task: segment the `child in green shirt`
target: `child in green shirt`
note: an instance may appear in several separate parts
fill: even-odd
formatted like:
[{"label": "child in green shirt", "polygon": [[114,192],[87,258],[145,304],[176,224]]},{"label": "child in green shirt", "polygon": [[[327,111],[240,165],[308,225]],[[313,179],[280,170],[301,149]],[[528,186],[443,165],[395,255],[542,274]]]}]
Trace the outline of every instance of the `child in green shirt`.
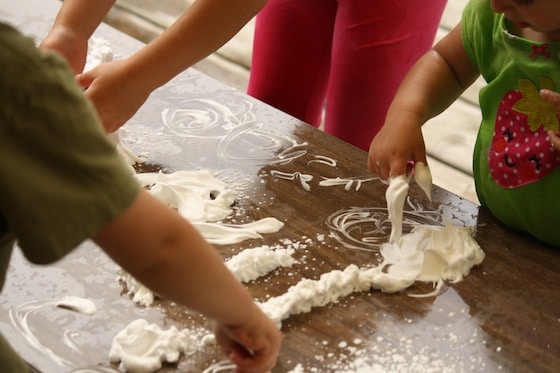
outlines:
[{"label": "child in green shirt", "polygon": [[447,108],[470,85],[482,74],[487,84],[480,92],[479,96],[482,119],[474,150],[473,171],[478,198],[499,220],[512,228],[526,232],[548,244],[560,246],[558,223],[560,219],[560,142],[557,135],[560,129],[558,94],[560,79],[560,2],[555,0],[471,0],[464,9],[461,22],[454,29],[415,64],[402,83],[388,111],[383,129],[371,142],[368,163],[370,169],[384,179],[407,173],[407,162],[426,162],[426,152],[421,131],[422,124]]}]

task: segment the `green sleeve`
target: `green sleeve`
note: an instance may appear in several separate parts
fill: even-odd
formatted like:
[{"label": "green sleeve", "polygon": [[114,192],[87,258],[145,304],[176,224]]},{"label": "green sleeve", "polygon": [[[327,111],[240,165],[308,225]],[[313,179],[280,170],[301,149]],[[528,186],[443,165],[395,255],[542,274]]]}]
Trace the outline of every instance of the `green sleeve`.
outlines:
[{"label": "green sleeve", "polygon": [[45,263],[57,260],[117,217],[130,205],[137,195],[140,188],[107,138],[92,105],[75,82],[73,74],[61,56],[38,51],[31,39],[22,36],[15,30],[5,25],[0,25],[0,61],[2,80],[0,96],[0,211],[27,258],[32,262]]},{"label": "green sleeve", "polygon": [[494,79],[496,74],[501,73],[501,65],[495,66],[496,52],[502,50],[500,30],[499,23],[502,18],[491,10],[490,0],[470,0],[465,7],[462,14],[461,23],[462,42],[466,52],[472,62],[481,72],[486,81],[490,81]]}]

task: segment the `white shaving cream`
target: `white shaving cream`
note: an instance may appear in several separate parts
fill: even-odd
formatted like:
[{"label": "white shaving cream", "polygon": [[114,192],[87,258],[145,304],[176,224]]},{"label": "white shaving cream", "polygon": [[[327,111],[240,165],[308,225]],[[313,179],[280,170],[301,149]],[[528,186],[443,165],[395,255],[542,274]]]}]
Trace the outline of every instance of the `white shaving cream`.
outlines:
[{"label": "white shaving cream", "polygon": [[[408,192],[408,177],[403,175],[392,180],[386,194],[387,203],[392,227],[390,242],[381,246],[383,261],[376,267],[366,268],[350,265],[343,270],[336,270],[323,274],[318,280],[304,279],[293,286],[284,294],[259,304],[265,313],[281,327],[281,321],[292,315],[309,311],[313,308],[336,302],[352,293],[376,289],[390,293],[404,290],[416,281],[433,282],[436,288],[435,292],[421,296],[435,295],[445,281],[457,282],[469,273],[471,267],[482,262],[484,253],[472,237],[470,229],[452,226],[417,226],[409,233],[402,236],[402,220],[404,201]],[[140,184],[149,188],[152,194],[190,220],[206,239],[215,243],[235,243],[248,238],[261,238],[260,233],[277,232],[284,224],[271,217],[247,224],[231,225],[212,223],[225,218],[232,212],[233,194],[225,188],[225,184],[215,179],[206,171],[179,171],[171,174],[149,173],[136,175]],[[181,355],[190,355],[201,347],[197,339],[204,343],[216,343],[211,333],[199,339],[188,329],[179,330],[173,326],[166,331],[142,319],[133,321],[115,337],[109,355],[111,362],[119,363],[120,370],[131,372],[153,372],[162,368],[162,363],[176,363]],[[279,267],[289,267],[296,261],[291,257],[293,250],[274,249],[264,246],[246,250],[226,261],[228,267],[241,282],[252,281]],[[91,38],[86,70],[111,60],[113,55],[106,40]],[[120,279],[124,281],[135,302],[148,306],[153,302],[154,294],[121,269]],[[415,180],[431,201],[432,178],[429,169],[423,162],[415,164]],[[58,306],[89,314],[95,313],[95,305],[80,298],[69,297],[57,303]],[[145,160],[136,156],[121,140],[118,132],[110,135],[125,162],[130,166]],[[306,191],[310,190],[311,175],[296,173],[290,174],[275,170],[270,173],[276,178],[298,180]],[[348,191],[356,182],[356,192],[363,183],[372,179],[324,179],[319,185],[327,186],[343,184]],[[337,161],[325,158],[312,161],[335,166]]]},{"label": "white shaving cream", "polygon": [[179,330],[173,326],[166,330],[161,329],[157,325],[148,323],[145,319],[136,319],[114,337],[113,344],[109,354],[109,358],[112,363],[119,363],[119,370],[124,371],[138,373],[144,373],[153,372],[161,369],[163,363],[176,363],[182,354],[187,355],[195,353],[198,349],[199,345],[195,337],[190,333],[188,329]]}]

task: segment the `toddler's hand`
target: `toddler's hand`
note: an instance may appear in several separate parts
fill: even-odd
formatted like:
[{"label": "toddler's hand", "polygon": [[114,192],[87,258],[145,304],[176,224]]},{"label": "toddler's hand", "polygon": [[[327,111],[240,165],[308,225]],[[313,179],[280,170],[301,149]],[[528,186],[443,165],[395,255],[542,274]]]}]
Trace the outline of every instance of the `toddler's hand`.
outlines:
[{"label": "toddler's hand", "polygon": [[[540,92],[540,96],[558,109],[560,114],[560,93],[554,92],[543,88]],[[560,151],[560,131],[548,131],[551,143],[556,150]],[[557,115],[558,119],[560,125],[560,115]]]},{"label": "toddler's hand", "polygon": [[379,132],[372,141],[370,145],[368,157],[368,169],[373,172],[383,181],[388,182],[391,178],[410,173],[414,163],[419,162],[427,164],[426,157],[425,147],[420,124],[413,120],[407,120],[406,115],[397,115],[392,121],[387,121]]},{"label": "toddler's hand", "polygon": [[226,356],[237,366],[236,373],[262,373],[269,372],[275,365],[280,349],[282,336],[274,323],[255,306],[252,313],[248,315],[247,322],[242,325],[230,326],[217,323],[215,327],[215,333],[216,339]]}]

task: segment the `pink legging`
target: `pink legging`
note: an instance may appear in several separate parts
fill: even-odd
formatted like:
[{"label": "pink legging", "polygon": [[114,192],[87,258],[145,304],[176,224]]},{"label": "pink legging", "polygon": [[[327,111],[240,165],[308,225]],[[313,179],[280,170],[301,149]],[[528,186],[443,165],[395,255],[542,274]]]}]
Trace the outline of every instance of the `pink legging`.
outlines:
[{"label": "pink legging", "polygon": [[432,46],[446,0],[270,0],[257,16],[248,94],[315,126],[319,126],[322,119],[322,111],[325,106],[325,131],[365,150],[369,148],[370,142],[383,124],[388,107],[402,79],[414,62]]}]

